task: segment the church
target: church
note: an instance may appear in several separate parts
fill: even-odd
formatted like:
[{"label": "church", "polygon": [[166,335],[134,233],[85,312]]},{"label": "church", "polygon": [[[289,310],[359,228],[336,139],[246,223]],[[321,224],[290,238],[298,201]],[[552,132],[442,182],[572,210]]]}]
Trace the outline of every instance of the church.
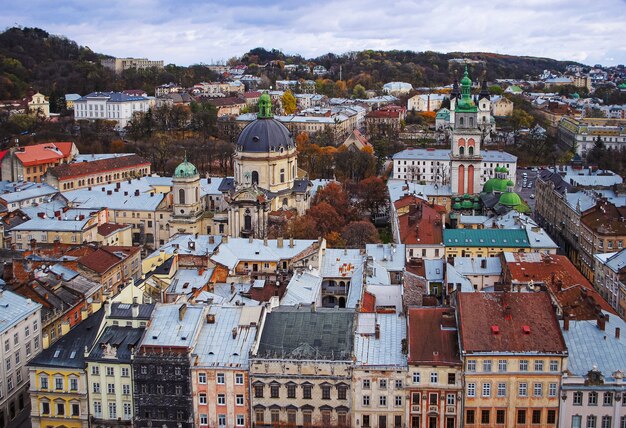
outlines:
[{"label": "church", "polygon": [[273,118],[270,96],[265,92],[259,99],[259,112],[257,118],[243,129],[236,143],[234,157],[234,178],[212,179],[218,186],[211,196],[206,188],[211,186],[211,179],[201,179],[197,168],[186,159],[176,168],[172,181],[172,208],[168,226],[173,232],[196,233],[223,233],[235,237],[267,238],[269,219],[291,214],[303,215],[310,206],[312,183],[308,180],[306,172],[298,168],[296,144],[290,131],[281,123]]}]

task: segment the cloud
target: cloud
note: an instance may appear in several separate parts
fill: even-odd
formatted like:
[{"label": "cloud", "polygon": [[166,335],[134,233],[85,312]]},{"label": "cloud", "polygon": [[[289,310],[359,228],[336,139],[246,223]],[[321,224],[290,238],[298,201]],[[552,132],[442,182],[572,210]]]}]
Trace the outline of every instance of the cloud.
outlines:
[{"label": "cloud", "polygon": [[43,0],[23,1],[9,0],[0,17],[0,26],[7,27],[15,24],[40,27],[52,33],[64,35],[95,51],[117,56],[148,57],[182,65],[206,63],[241,55],[252,48],[260,46],[313,57],[329,52],[340,53],[365,49],[395,49],[449,51],[479,51],[547,57],[564,60],[609,64],[626,63],[626,4],[620,0],[589,2],[585,0],[524,0],[517,2],[498,0],[478,0],[461,2],[456,0],[381,2],[377,0],[310,1],[298,0],[242,0],[235,3],[218,1],[112,0],[105,2],[90,0],[66,0],[58,4]]}]

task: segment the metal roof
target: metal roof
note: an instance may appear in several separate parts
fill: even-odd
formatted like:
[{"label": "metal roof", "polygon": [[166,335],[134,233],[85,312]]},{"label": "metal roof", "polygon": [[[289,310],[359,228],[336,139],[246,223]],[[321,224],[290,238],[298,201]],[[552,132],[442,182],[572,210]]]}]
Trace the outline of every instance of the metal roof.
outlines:
[{"label": "metal roof", "polygon": [[173,304],[157,304],[152,317],[150,325],[147,329],[142,342],[142,346],[169,346],[189,348],[193,346],[205,313],[205,306],[186,304]]},{"label": "metal roof", "polygon": [[[131,357],[133,350],[137,348],[145,329],[143,327],[137,328],[126,326],[113,326],[106,327],[95,343],[87,359],[89,361],[106,361],[112,363],[132,363]],[[113,350],[114,358],[107,353],[109,349]]]},{"label": "metal roof", "polygon": [[526,230],[518,229],[444,229],[444,244],[448,247],[483,247],[526,248],[530,246]]},{"label": "metal roof", "polygon": [[40,304],[34,302],[30,299],[25,298],[20,295],[7,290],[0,289],[0,333],[4,332],[29,315],[34,313],[41,308]]},{"label": "metal roof", "polygon": [[[385,314],[359,313],[357,316],[357,324],[355,336],[354,352],[356,358],[355,365],[369,367],[388,367],[392,366],[396,369],[401,368],[406,368],[407,364],[407,360],[406,355],[402,353],[402,342],[407,336],[406,319],[395,314]],[[379,330],[379,338],[376,338],[375,330],[378,324]]]},{"label": "metal roof", "polygon": [[313,271],[296,272],[291,279],[280,302],[283,305],[309,304],[321,301],[321,292],[322,278],[317,270],[311,270]]}]

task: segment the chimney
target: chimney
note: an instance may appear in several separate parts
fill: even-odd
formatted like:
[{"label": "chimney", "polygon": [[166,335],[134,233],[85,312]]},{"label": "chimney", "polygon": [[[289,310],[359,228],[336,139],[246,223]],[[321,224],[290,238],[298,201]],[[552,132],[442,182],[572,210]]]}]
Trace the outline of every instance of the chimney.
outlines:
[{"label": "chimney", "polygon": [[221,242],[224,244],[228,243],[228,235],[226,234],[221,236],[223,237],[222,238]]},{"label": "chimney", "polygon": [[512,320],[512,318],[511,307],[508,305],[506,305],[504,309],[504,316],[505,320]]},{"label": "chimney", "polygon": [[208,240],[209,244],[214,244],[215,242],[214,236],[213,235],[209,235]]},{"label": "chimney", "polygon": [[263,244],[264,246],[268,246],[268,238],[266,237],[264,237]]},{"label": "chimney", "polygon": [[601,313],[597,316],[597,326],[599,330],[604,331],[605,329],[606,324],[606,320],[604,315],[605,314]]},{"label": "chimney", "polygon": [[292,248],[294,247],[294,238],[292,237],[290,237],[290,240],[289,247]]},{"label": "chimney", "polygon": [[562,291],[563,285],[563,284],[562,280],[557,280],[556,284],[557,288],[558,291]]},{"label": "chimney", "polygon": [[486,269],[487,265],[487,261],[484,257],[481,261],[480,265],[482,269]]},{"label": "chimney", "polygon": [[111,315],[111,304],[109,300],[107,300],[104,302],[105,314],[105,318],[109,318]]},{"label": "chimney", "polygon": [[380,324],[377,323],[375,326],[375,339],[380,339]]},{"label": "chimney", "polygon": [[283,237],[278,237],[277,240],[277,248],[283,248]]},{"label": "chimney", "polygon": [[563,316],[563,329],[564,331],[568,331],[570,322],[569,315],[568,313],[564,313]]},{"label": "chimney", "polygon": [[620,335],[621,331],[619,327],[616,327],[615,330],[615,337],[616,339],[620,339]]},{"label": "chimney", "polygon": [[316,311],[316,305],[314,301],[311,305],[310,309],[311,311],[311,313],[315,313]]},{"label": "chimney", "polygon": [[210,313],[206,315],[206,318],[207,324],[214,324],[215,322],[215,314],[212,314]]},{"label": "chimney", "polygon": [[133,297],[133,304],[131,308],[132,317],[133,319],[138,318],[139,314],[139,308],[138,299],[137,297]]},{"label": "chimney", "polygon": [[251,245],[254,241],[254,239],[253,235],[250,235],[249,238],[249,242]]},{"label": "chimney", "polygon": [[237,335],[237,327],[234,327],[232,330],[232,338],[235,339],[236,339]]},{"label": "chimney", "polygon": [[186,303],[183,303],[179,308],[179,321],[183,321],[187,308],[187,307]]}]

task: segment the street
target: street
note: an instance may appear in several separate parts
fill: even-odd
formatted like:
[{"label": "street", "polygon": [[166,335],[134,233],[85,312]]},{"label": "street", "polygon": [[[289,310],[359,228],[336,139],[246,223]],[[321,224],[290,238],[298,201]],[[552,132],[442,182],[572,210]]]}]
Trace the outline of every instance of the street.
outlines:
[{"label": "street", "polygon": [[[515,192],[526,202],[534,213],[535,202],[535,198],[529,197],[532,195],[536,195],[536,191],[535,182],[539,171],[532,171],[531,168],[518,168],[516,175],[516,181]],[[524,173],[527,173],[526,185],[524,185]]]}]

